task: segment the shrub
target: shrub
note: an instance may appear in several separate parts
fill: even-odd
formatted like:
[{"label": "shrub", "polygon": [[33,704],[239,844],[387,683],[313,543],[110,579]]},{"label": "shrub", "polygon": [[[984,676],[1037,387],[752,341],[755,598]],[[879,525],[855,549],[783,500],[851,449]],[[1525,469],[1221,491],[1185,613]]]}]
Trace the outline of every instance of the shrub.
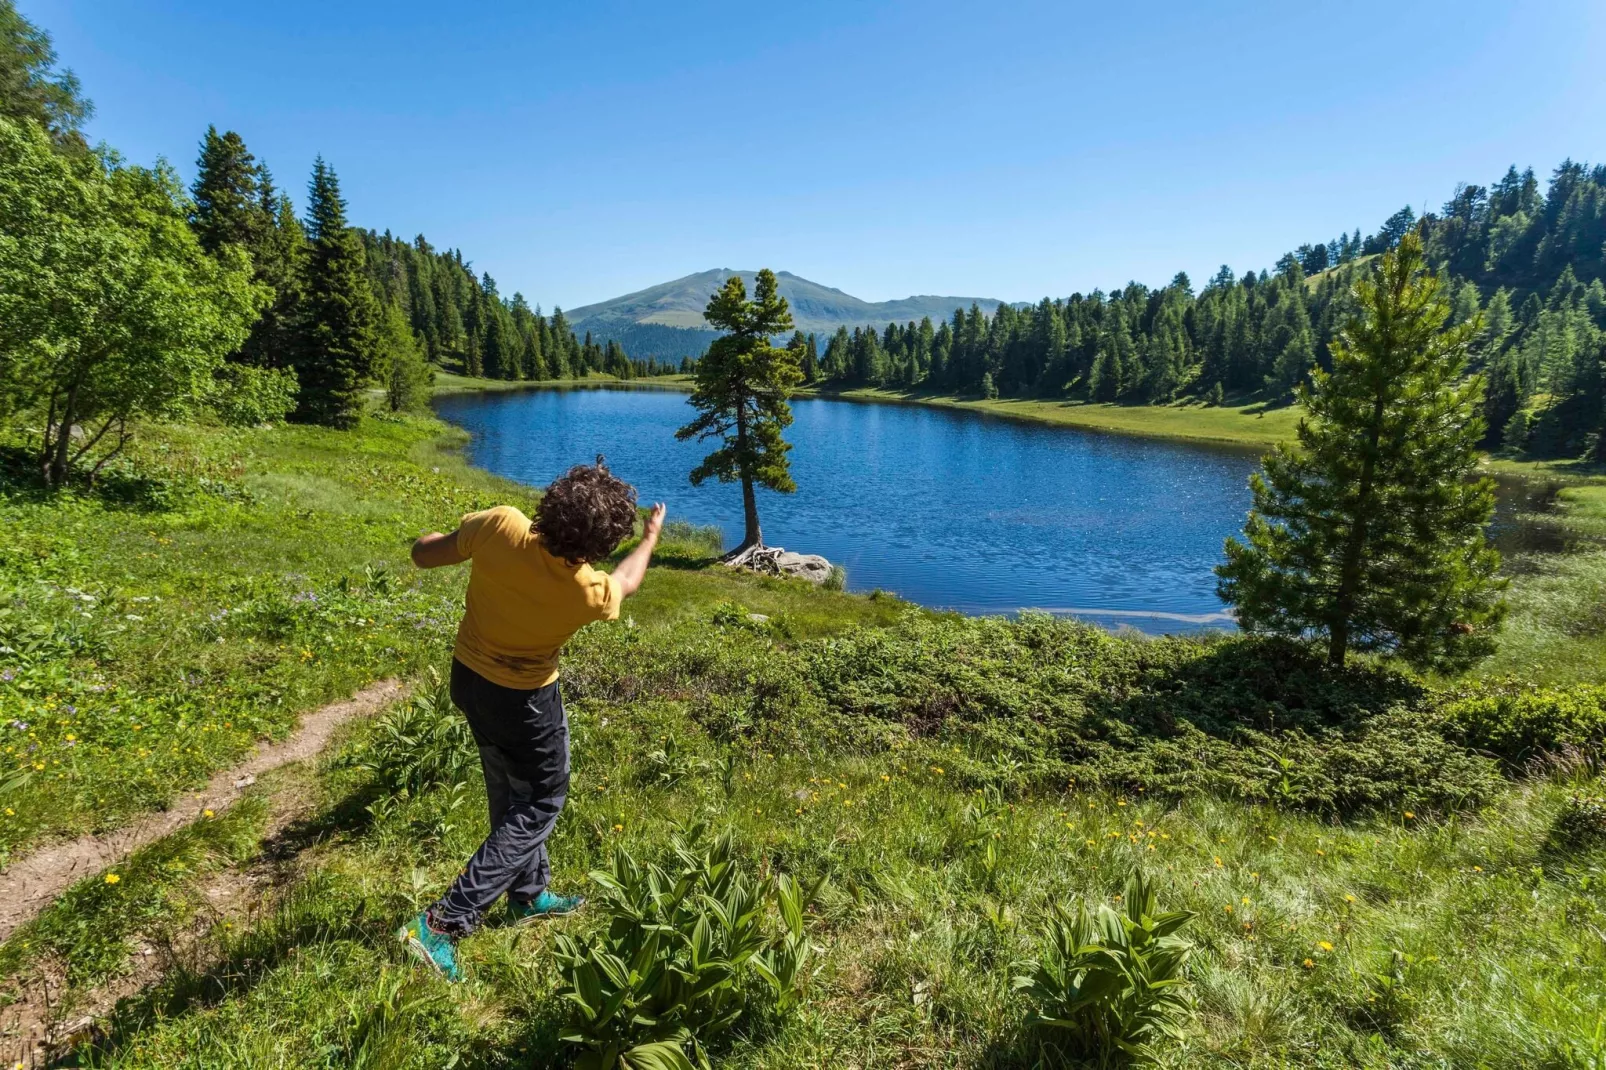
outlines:
[{"label": "shrub", "polygon": [[294,407],[298,384],[294,370],[263,368],[231,363],[224,365],[216,372],[208,402],[223,422],[233,426],[250,426],[283,420]]},{"label": "shrub", "polygon": [[1446,734],[1469,747],[1495,755],[1511,769],[1518,769],[1537,758],[1574,754],[1593,764],[1606,759],[1606,686],[1583,685],[1561,688],[1503,685],[1492,690],[1455,699],[1441,708]]},{"label": "shrub", "polygon": [[[689,1070],[694,1064],[709,1067],[707,1046],[746,1018],[791,1011],[799,999],[811,955],[802,911],[820,884],[807,891],[786,875],[757,880],[744,869],[728,832],[707,843],[705,826],[698,824],[674,839],[671,868],[639,864],[622,846],[615,849],[610,870],[590,875],[604,889],[597,902],[609,922],[605,932],[591,940],[557,937],[557,958],[562,977],[560,996],[570,1003],[565,1041],[584,1050],[575,1063],[579,1070],[610,1070],[633,1067]],[[779,927],[771,920],[771,906],[780,917]]]},{"label": "shrub", "polygon": [[1027,1021],[1036,1034],[1041,1062],[1063,1066],[1077,1060],[1095,1060],[1099,1066],[1154,1059],[1154,1044],[1166,1037],[1178,1038],[1193,1005],[1187,991],[1187,966],[1194,947],[1177,933],[1197,916],[1193,911],[1158,912],[1157,895],[1141,869],[1135,868],[1128,877],[1119,912],[1103,903],[1091,915],[1085,903],[1079,903],[1073,915],[1057,903],[1041,958],[1024,964],[1027,971],[1014,979],[1014,986],[1033,1002]]},{"label": "shrub", "polygon": [[1579,792],[1571,796],[1551,824],[1546,845],[1550,850],[1566,853],[1588,850],[1606,845],[1606,795],[1592,795]]}]

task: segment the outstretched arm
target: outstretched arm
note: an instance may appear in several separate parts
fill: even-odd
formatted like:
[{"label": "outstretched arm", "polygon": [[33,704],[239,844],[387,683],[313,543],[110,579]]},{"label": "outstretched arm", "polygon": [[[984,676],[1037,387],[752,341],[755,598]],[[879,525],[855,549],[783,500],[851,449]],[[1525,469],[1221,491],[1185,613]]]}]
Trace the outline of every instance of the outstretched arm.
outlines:
[{"label": "outstretched arm", "polygon": [[458,548],[458,534],[455,530],[451,533],[444,534],[436,532],[421,536],[414,543],[411,549],[411,559],[417,567],[427,569],[457,564],[468,559]]},{"label": "outstretched arm", "polygon": [[621,591],[622,597],[629,597],[638,590],[643,580],[649,561],[658,541],[666,511],[665,504],[656,503],[644,525],[643,537],[638,545],[615,567],[612,574]]}]

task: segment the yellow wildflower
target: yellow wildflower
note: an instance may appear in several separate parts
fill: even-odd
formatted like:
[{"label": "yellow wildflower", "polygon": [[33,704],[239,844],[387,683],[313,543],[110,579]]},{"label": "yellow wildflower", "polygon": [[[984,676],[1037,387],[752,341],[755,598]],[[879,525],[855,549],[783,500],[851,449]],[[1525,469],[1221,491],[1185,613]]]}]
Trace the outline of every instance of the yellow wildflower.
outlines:
[{"label": "yellow wildflower", "polygon": [[116,885],[120,880],[120,876],[115,873],[107,873],[104,879],[104,882],[109,885]]}]

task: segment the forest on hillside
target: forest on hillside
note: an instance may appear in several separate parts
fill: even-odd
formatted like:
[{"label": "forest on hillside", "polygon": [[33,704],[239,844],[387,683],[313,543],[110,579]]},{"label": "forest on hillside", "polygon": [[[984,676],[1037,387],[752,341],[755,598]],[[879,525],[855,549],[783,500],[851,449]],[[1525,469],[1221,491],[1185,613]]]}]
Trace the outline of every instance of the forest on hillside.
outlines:
[{"label": "forest on hillside", "polygon": [[1159,289],[1138,284],[1020,307],[1001,306],[990,318],[976,308],[955,310],[951,322],[889,323],[884,330],[839,328],[816,361],[804,356],[805,375],[813,382],[931,390],[983,396],[1068,397],[1142,404],[1192,398],[1220,404],[1225,398],[1285,401],[1314,366],[1330,366],[1329,344],[1352,310],[1352,283],[1410,230],[1420,228],[1431,265],[1448,276],[1455,306],[1450,326],[1481,317],[1472,366],[1485,374],[1487,445],[1549,456],[1598,455],[1603,415],[1602,364],[1606,356],[1606,168],[1566,161],[1556,168],[1544,190],[1533,171],[1511,168],[1492,186],[1461,185],[1440,212],[1418,217],[1408,206],[1391,216],[1374,234],[1346,233],[1328,242],[1304,244],[1282,257],[1273,270],[1237,274],[1225,265],[1198,292],[1184,272]]}]

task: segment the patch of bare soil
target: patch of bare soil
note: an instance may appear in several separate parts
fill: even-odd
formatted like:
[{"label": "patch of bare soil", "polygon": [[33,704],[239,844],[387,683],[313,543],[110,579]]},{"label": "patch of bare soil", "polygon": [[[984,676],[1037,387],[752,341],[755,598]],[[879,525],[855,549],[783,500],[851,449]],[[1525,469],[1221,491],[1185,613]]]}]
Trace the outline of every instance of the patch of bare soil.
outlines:
[{"label": "patch of bare soil", "polygon": [[[303,844],[285,833],[310,814],[310,805],[303,794],[292,790],[274,794],[261,850],[254,863],[213,874],[201,887],[202,908],[184,931],[157,941],[141,940],[127,972],[90,993],[77,993],[65,1004],[65,963],[41,963],[38,975],[18,991],[16,1001],[0,1009],[0,1067],[42,1067],[87,1038],[118,1001],[145,989],[176,965],[191,963],[205,952],[205,937],[219,924],[255,914],[271,903],[274,890],[288,883]],[[214,776],[202,793],[192,793],[169,809],[116,832],[82,837],[45,848],[17,862],[0,876],[0,939],[6,938],[77,880],[111,866],[137,850],[200,818],[205,809],[217,813],[239,800],[261,774],[318,755],[342,723],[374,713],[404,695],[406,686],[393,679],[370,685],[346,701],[330,704],[306,716],[297,731],[282,743],[261,746],[251,759]]]},{"label": "patch of bare soil", "polygon": [[203,791],[186,795],[167,810],[150,815],[114,832],[88,835],[45,847],[13,862],[0,877],[0,942],[10,937],[11,933],[79,879],[107,868],[137,850],[198,819],[208,809],[218,813],[234,803],[260,774],[319,753],[342,724],[355,718],[369,715],[403,695],[404,684],[389,678],[370,685],[346,701],[329,704],[307,715],[293,734],[281,743],[260,746],[253,758],[213,776]]}]

